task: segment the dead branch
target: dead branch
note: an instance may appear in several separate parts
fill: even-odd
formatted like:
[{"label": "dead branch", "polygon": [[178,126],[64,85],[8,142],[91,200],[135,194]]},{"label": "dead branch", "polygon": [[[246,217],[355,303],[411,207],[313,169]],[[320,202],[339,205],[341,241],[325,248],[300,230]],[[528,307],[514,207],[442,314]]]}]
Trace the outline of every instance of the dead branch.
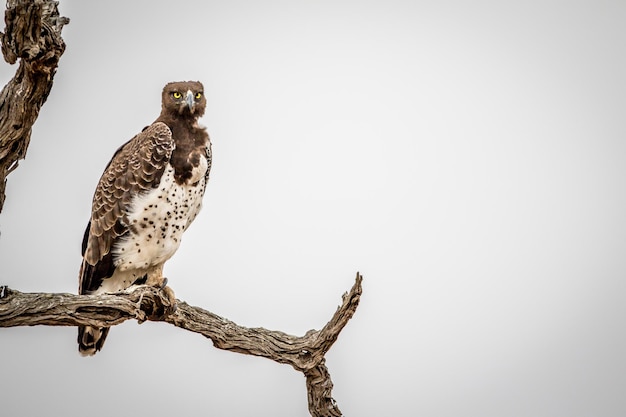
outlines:
[{"label": "dead branch", "polygon": [[1,49],[6,63],[15,64],[19,58],[19,65],[15,75],[0,92],[0,213],[2,210],[6,195],[6,178],[17,166],[19,161],[25,157],[29,144],[32,127],[51,90],[58,62],[65,49],[65,44],[61,36],[62,26],[70,22],[68,18],[59,16],[57,1],[45,0],[8,0],[5,15],[5,32],[0,34]]},{"label": "dead branch", "polygon": [[310,330],[303,336],[294,336],[279,331],[244,327],[201,308],[192,306],[178,299],[175,311],[164,294],[154,287],[142,286],[129,293],[94,295],[82,295],[51,293],[24,293],[0,286],[0,327],[47,325],[52,326],[68,326],[89,325],[99,327],[109,327],[131,319],[141,322],[148,320],[166,322],[183,329],[198,333],[212,340],[214,346],[220,349],[267,358],[279,363],[288,364],[305,375],[310,413],[313,417],[334,417],[342,415],[331,394],[333,385],[325,361],[325,355],[356,310],[362,291],[362,277],[358,272],[352,289],[343,295],[343,301],[327,324],[320,330]]}]

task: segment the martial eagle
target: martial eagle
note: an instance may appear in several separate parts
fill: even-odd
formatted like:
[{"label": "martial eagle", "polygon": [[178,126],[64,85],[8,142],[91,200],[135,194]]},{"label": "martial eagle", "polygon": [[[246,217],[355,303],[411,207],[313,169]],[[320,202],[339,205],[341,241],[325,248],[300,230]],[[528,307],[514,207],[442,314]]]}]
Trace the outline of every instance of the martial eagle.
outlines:
[{"label": "martial eagle", "polygon": [[[115,293],[138,283],[162,287],[173,301],[174,297],[162,273],[164,263],[174,255],[180,245],[182,235],[198,214],[209,176],[212,158],[210,139],[204,127],[198,125],[198,118],[204,114],[206,103],[203,86],[200,82],[175,82],[166,84],[162,93],[162,111],[157,119],[116,151],[100,179],[93,196],[91,217],[84,235],[82,247],[83,258],[79,278],[79,294]],[[102,348],[109,329],[81,325],[78,330],[79,352],[83,355],[93,355]]]}]

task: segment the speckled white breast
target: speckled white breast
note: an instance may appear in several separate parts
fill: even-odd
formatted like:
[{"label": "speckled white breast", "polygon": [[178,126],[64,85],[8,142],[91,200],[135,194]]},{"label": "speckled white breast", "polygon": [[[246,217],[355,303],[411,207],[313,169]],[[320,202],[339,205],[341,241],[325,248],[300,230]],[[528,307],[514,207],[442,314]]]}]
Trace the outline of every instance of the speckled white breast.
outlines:
[{"label": "speckled white breast", "polygon": [[143,270],[161,264],[173,256],[180,244],[183,233],[196,217],[201,208],[205,185],[205,175],[208,165],[206,159],[202,156],[200,165],[194,169],[193,175],[186,184],[178,185],[174,179],[174,168],[168,164],[162,177],[159,187],[135,197],[130,205],[131,209],[127,216],[131,232],[114,246],[113,251],[116,268],[120,271],[135,269]]}]

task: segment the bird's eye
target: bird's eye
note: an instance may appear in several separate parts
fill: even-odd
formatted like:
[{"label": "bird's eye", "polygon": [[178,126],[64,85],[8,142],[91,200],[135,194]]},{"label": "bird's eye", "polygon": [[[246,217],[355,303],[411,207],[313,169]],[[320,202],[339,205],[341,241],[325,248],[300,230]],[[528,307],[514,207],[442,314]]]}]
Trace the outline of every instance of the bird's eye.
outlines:
[{"label": "bird's eye", "polygon": [[180,99],[182,96],[183,95],[179,92],[173,92],[172,95],[175,99]]},{"label": "bird's eye", "polygon": [[195,94],[195,99],[200,99],[202,96],[202,94],[203,93],[199,92]]}]

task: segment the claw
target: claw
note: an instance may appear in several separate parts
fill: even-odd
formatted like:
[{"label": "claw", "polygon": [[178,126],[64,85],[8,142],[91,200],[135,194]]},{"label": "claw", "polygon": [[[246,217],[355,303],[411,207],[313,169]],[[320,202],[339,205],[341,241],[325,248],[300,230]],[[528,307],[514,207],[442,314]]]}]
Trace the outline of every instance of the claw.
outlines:
[{"label": "claw", "polygon": [[163,280],[160,287],[161,290],[164,290],[167,285],[168,281],[169,280],[165,277],[163,277]]}]

